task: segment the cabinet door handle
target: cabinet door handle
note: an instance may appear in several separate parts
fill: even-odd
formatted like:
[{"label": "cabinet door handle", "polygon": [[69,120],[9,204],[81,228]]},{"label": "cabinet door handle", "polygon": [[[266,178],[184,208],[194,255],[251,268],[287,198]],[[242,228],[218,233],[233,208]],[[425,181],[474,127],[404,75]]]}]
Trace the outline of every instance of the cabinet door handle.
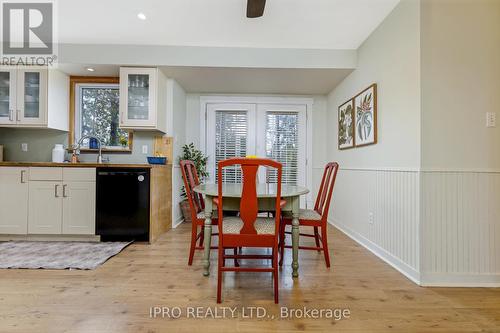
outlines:
[{"label": "cabinet door handle", "polygon": [[67,184],[64,184],[63,187],[63,197],[66,198],[67,196],[66,190],[67,186]]},{"label": "cabinet door handle", "polygon": [[16,113],[16,121],[19,121],[20,115],[21,110],[18,109]]},{"label": "cabinet door handle", "polygon": [[9,112],[9,121],[12,121],[10,122],[14,121],[14,117],[13,116],[14,110],[10,109]]},{"label": "cabinet door handle", "polygon": [[21,183],[26,183],[25,176],[26,170],[22,170],[20,176],[21,179],[20,180]]},{"label": "cabinet door handle", "polygon": [[55,197],[58,198],[59,197],[58,193],[58,189],[59,185],[55,185]]}]

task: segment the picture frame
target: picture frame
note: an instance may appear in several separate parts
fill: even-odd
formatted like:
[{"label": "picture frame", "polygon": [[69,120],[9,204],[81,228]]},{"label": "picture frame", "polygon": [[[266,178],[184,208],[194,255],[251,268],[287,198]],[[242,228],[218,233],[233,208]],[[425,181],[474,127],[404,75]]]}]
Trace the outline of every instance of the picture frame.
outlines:
[{"label": "picture frame", "polygon": [[377,118],[377,84],[373,84],[365,89],[353,98],[354,102],[354,122],[355,132],[354,137],[355,147],[361,147],[376,144],[378,139]]},{"label": "picture frame", "polygon": [[354,122],[354,99],[351,99],[338,107],[338,149],[343,150],[350,149],[355,147],[355,138],[354,134],[355,129]]}]

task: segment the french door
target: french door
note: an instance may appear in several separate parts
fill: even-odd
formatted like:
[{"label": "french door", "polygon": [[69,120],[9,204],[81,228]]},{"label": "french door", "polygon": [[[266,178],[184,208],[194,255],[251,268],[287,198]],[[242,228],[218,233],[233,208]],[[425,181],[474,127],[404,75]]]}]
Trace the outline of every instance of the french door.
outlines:
[{"label": "french door", "polygon": [[[286,184],[306,186],[306,120],[306,105],[296,104],[280,104],[228,103],[212,104],[208,103],[206,110],[206,152],[209,157],[208,166],[211,181],[217,181],[217,167],[218,161],[234,157],[243,157],[253,155],[270,158],[278,161],[283,164],[282,182]],[[224,182],[232,183],[241,181],[241,173],[238,168],[226,170],[223,175]],[[259,182],[275,183],[277,179],[274,171],[261,168],[259,172]]]}]

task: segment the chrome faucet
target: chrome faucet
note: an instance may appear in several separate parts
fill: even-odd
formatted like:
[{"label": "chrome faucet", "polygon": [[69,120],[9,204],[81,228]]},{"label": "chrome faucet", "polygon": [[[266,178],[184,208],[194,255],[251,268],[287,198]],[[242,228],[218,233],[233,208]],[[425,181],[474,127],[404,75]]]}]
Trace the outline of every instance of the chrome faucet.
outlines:
[{"label": "chrome faucet", "polygon": [[81,145],[85,139],[90,139],[92,138],[97,140],[99,145],[99,150],[97,160],[98,165],[103,163],[102,152],[102,142],[99,137],[88,135],[81,137],[77,144],[77,148],[76,148],[79,153],[81,146]]}]

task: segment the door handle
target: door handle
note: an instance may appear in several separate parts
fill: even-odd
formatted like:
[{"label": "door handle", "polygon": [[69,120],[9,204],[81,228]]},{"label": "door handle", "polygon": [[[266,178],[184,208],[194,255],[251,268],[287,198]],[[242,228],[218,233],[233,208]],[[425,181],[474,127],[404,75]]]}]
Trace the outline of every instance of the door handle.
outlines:
[{"label": "door handle", "polygon": [[26,183],[26,181],[24,177],[26,172],[26,170],[22,170],[20,176],[21,179],[20,180],[21,183]]},{"label": "door handle", "polygon": [[63,187],[63,197],[66,198],[67,196],[66,190],[67,186],[67,184],[64,184]]},{"label": "door handle", "polygon": [[14,110],[10,109],[9,112],[9,121],[12,121],[10,122],[14,121],[14,117],[13,116]]},{"label": "door handle", "polygon": [[58,189],[59,185],[55,185],[55,197],[58,198],[59,197],[58,193]]},{"label": "door handle", "polygon": [[19,121],[20,116],[19,118],[19,116],[21,111],[19,110],[20,109],[16,110],[16,121]]}]

